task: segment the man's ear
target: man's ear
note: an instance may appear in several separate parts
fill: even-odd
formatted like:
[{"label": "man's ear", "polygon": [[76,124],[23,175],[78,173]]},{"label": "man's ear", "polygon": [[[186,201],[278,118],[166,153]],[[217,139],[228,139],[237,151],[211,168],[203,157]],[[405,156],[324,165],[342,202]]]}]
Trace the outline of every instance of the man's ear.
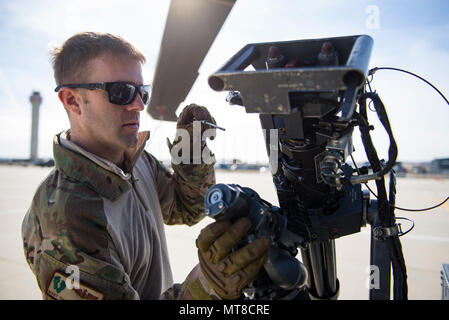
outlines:
[{"label": "man's ear", "polygon": [[81,104],[82,98],[80,94],[78,92],[71,88],[66,88],[62,87],[58,93],[58,97],[59,99],[67,110],[69,112],[76,113],[74,114],[81,115]]}]

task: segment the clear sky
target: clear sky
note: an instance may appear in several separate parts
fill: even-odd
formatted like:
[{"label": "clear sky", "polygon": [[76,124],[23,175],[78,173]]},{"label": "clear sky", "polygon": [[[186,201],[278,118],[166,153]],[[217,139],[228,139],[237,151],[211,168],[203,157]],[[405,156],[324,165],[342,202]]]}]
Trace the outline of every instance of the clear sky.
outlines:
[{"label": "clear sky", "polygon": [[[319,38],[363,34],[369,34],[375,41],[369,67],[387,66],[407,69],[424,77],[449,97],[449,0],[384,1],[336,0],[331,1],[267,0],[238,0],[199,70],[200,74],[185,102],[181,106],[193,102],[207,106],[219,125],[226,128],[226,132],[219,131],[216,140],[210,144],[218,160],[237,158],[250,162],[266,162],[267,158],[258,116],[254,114],[246,114],[243,107],[228,105],[225,100],[226,93],[213,91],[207,84],[207,77],[221,67],[231,56],[248,43]],[[153,77],[169,4],[169,0],[128,0],[124,1],[66,0],[20,0],[14,1],[0,0],[0,134],[0,158],[28,158],[30,150],[31,108],[29,97],[33,91],[39,91],[43,99],[40,112],[39,143],[38,156],[44,158],[52,157],[52,136],[69,127],[67,117],[53,90],[55,86],[48,53],[51,46],[58,45],[75,33],[83,31],[109,32],[124,37],[142,51],[148,59],[143,71],[146,82],[151,83]],[[388,71],[379,71],[374,78],[373,85],[386,105],[399,150],[398,159],[404,161],[427,161],[441,157],[449,157],[449,106],[426,84],[404,74]],[[141,130],[152,130],[153,135],[147,149],[163,160],[169,158],[165,137],[174,138],[175,124],[153,120],[145,111],[141,116]],[[375,128],[373,137],[380,156],[386,158],[388,143],[387,137],[374,114],[370,115]],[[357,129],[354,134],[356,160],[365,160]]]}]

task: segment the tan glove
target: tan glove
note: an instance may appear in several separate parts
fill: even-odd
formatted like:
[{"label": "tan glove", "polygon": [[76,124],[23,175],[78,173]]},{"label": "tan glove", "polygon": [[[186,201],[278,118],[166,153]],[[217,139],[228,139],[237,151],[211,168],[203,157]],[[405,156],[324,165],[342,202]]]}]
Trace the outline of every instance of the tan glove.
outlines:
[{"label": "tan glove", "polygon": [[[194,133],[194,121],[201,121],[203,120],[212,124],[216,124],[216,122],[209,112],[206,107],[201,106],[194,104],[190,104],[184,108],[178,118],[177,125],[177,132],[173,145],[167,137],[167,144],[171,153],[174,145],[181,143],[180,150],[176,149],[174,154],[178,162],[183,156],[183,148],[190,146],[190,163],[199,164],[205,162],[209,164],[215,163],[215,159],[206,144],[206,138],[213,140],[216,134],[216,128],[201,122],[195,126],[196,130]],[[211,131],[207,132],[207,136],[208,137],[203,137],[204,130],[211,129]],[[183,130],[187,131],[188,136],[186,136],[185,132],[180,133],[179,130]],[[191,141],[183,141],[183,137]],[[210,156],[205,158],[203,156],[204,154]],[[182,159],[181,163],[188,163]]]},{"label": "tan glove", "polygon": [[231,253],[232,248],[245,236],[251,227],[251,221],[247,218],[241,218],[232,225],[227,221],[214,222],[202,230],[196,241],[198,249],[199,260],[202,273],[219,296],[223,299],[235,299],[239,298],[244,288],[253,280],[268,257],[268,250],[270,245],[270,241],[267,237],[258,238],[251,243]]},{"label": "tan glove", "polygon": [[[177,128],[181,128],[189,130],[192,126],[194,121],[200,121],[204,120],[208,122],[216,125],[216,122],[209,112],[206,107],[200,106],[195,104],[191,104],[186,106],[181,113],[178,118],[177,123]],[[201,136],[206,129],[215,129],[215,128],[206,124],[201,123]],[[211,137],[212,141],[214,137]]]}]

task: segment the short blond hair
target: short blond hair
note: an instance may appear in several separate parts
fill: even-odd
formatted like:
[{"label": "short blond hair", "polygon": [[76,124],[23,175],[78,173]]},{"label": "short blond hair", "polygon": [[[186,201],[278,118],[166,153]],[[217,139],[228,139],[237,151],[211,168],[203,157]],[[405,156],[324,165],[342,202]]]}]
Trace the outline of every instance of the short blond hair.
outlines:
[{"label": "short blond hair", "polygon": [[56,85],[60,85],[79,82],[83,80],[87,72],[86,68],[91,60],[106,54],[110,54],[115,57],[127,58],[144,64],[146,61],[145,56],[131,44],[122,38],[108,33],[84,32],[74,35],[65,41],[61,47],[55,48],[51,51],[52,63]]}]

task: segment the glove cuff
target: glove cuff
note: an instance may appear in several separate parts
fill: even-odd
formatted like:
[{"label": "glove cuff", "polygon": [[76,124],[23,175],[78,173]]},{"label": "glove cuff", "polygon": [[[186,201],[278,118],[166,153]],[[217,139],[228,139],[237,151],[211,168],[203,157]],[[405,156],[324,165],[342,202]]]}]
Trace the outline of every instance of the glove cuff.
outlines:
[{"label": "glove cuff", "polygon": [[222,300],[204,276],[202,272],[199,263],[190,273],[186,279],[184,283],[186,289],[183,298],[193,300]]}]

